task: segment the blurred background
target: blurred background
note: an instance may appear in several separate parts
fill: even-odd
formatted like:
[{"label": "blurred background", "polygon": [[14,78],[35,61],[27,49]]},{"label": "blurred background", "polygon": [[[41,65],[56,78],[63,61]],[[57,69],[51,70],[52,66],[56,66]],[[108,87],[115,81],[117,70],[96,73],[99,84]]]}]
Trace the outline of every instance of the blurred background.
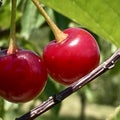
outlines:
[{"label": "blurred background", "polygon": [[[113,69],[105,73],[84,87],[83,88],[66,99],[61,103],[57,105],[53,108],[47,112],[37,118],[36,120],[91,120],[106,120],[104,119],[111,120],[120,120],[120,114],[118,119],[113,119],[109,116],[114,113],[116,107],[120,105],[120,61],[118,61]],[[50,40],[55,39],[49,27],[43,18],[30,0],[19,0],[17,6],[17,18],[16,22],[17,24],[16,34],[17,40],[18,45],[22,48],[32,50],[42,56],[42,51],[45,46]],[[0,120],[13,120],[17,117],[22,115],[39,104],[43,101],[47,100],[49,96],[53,95],[66,88],[65,87],[55,82],[50,78],[48,78],[48,82],[43,92],[40,96],[33,100],[27,103],[21,104],[17,104],[11,103],[1,98],[0,99]],[[9,41],[10,21],[10,0],[3,0],[3,4],[0,8],[0,49],[7,49]],[[64,16],[63,15],[44,5],[43,6],[49,15],[55,22],[61,30],[63,30],[68,27],[84,27],[82,24],[75,22],[69,18]],[[88,28],[85,27],[96,39],[100,47],[101,57],[101,63],[111,56],[117,49],[117,46],[111,42],[107,41],[103,38],[99,36]]]}]

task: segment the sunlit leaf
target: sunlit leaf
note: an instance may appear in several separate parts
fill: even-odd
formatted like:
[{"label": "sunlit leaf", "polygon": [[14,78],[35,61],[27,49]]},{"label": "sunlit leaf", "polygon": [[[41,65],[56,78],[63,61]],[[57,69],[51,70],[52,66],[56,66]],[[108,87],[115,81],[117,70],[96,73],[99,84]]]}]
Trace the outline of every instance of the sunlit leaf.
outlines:
[{"label": "sunlit leaf", "polygon": [[76,22],[97,34],[102,37],[106,40],[107,40],[113,43],[117,46],[120,47],[120,12],[119,8],[120,2],[119,0],[61,0],[56,2],[56,0],[41,0],[42,3],[49,6],[55,10],[71,19]]},{"label": "sunlit leaf", "polygon": [[[10,27],[11,19],[11,15],[10,6],[8,3],[7,5],[1,8],[0,11],[0,29],[3,30],[11,28]],[[17,17],[16,15],[16,21],[20,18],[21,14],[21,13],[17,11],[17,15],[16,13]]]}]

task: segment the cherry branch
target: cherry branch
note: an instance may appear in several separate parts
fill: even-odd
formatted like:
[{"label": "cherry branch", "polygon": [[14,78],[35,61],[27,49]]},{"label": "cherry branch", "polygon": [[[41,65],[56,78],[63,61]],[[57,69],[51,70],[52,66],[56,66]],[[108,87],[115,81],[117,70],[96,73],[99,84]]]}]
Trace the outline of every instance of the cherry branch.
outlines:
[{"label": "cherry branch", "polygon": [[96,78],[108,70],[112,69],[115,65],[115,64],[120,58],[120,49],[118,49],[110,58],[96,68],[91,72],[82,78],[78,80],[78,81],[74,83],[64,90],[55,95],[49,97],[48,100],[44,101],[44,102],[33,109],[31,110],[27,113],[18,118],[14,119],[17,120],[32,120],[39,116],[43,113],[55,106],[57,104],[61,102],[66,98],[76,91],[78,90],[94,79]]}]

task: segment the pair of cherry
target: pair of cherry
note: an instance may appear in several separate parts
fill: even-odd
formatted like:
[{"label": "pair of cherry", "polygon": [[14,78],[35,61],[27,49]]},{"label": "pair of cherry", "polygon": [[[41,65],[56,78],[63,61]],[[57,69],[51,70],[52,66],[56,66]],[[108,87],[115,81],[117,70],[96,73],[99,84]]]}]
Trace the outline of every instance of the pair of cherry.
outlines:
[{"label": "pair of cherry", "polygon": [[53,32],[55,36],[55,40],[51,41],[44,49],[43,54],[43,59],[38,55],[31,51],[27,50],[19,49],[14,45],[15,41],[14,42],[10,44],[9,48],[6,50],[1,50],[0,53],[0,96],[11,102],[26,102],[33,99],[35,97],[42,91],[45,86],[47,79],[48,72],[52,78],[58,82],[65,85],[69,85],[76,81],[91,71],[96,67],[98,66],[100,58],[99,48],[95,39],[90,33],[83,29],[79,28],[69,28],[63,31],[59,30],[57,26],[52,22],[43,9],[39,4],[37,0],[32,0],[33,2],[41,13],[45,18]]}]

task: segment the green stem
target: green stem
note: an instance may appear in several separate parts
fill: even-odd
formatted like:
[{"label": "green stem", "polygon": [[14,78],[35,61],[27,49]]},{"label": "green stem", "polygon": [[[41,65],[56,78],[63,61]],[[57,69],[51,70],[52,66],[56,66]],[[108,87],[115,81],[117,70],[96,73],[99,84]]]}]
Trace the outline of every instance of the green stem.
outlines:
[{"label": "green stem", "polygon": [[63,33],[56,25],[47,14],[40,4],[39,5],[39,1],[37,0],[32,0],[35,5],[38,9],[39,11],[44,17],[48,24],[52,30],[54,34],[55,38],[58,42],[63,41],[67,36],[67,34]]},{"label": "green stem", "polygon": [[10,36],[9,40],[10,40],[8,49],[7,54],[11,54],[17,52],[18,50],[17,44],[16,41],[16,4],[17,0],[12,0],[12,4],[11,17],[11,23],[10,32]]}]

